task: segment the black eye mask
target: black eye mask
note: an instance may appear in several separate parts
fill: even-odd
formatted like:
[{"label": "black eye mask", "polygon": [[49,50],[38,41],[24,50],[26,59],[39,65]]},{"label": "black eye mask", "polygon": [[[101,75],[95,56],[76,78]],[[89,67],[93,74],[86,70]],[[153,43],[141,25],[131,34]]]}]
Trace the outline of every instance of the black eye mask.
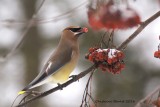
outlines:
[{"label": "black eye mask", "polygon": [[79,31],[83,28],[69,28],[69,30],[71,30],[73,32],[81,32]]}]

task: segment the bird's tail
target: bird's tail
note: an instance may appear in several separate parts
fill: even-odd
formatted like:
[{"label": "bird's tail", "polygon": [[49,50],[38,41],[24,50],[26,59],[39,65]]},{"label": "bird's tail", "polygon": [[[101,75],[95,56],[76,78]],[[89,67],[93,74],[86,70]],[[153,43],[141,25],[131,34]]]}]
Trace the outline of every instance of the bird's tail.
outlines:
[{"label": "bird's tail", "polygon": [[26,93],[26,91],[22,91],[24,90],[20,91],[19,90],[18,95],[22,95],[22,94]]},{"label": "bird's tail", "polygon": [[25,94],[23,93],[30,92],[30,89],[34,88],[46,83],[47,82],[49,81],[47,79],[41,82],[37,83],[37,81],[34,81],[32,82],[28,85],[22,90],[18,92],[18,95]]},{"label": "bird's tail", "polygon": [[[42,78],[41,78],[40,79],[38,75],[33,81],[22,90],[19,92],[18,91],[18,95],[20,95],[26,93],[27,90],[29,92],[30,89],[37,87],[50,81],[50,79],[46,79],[44,80],[43,76],[46,76],[46,74],[44,74],[43,73]],[[41,77],[41,75],[40,76]]]}]

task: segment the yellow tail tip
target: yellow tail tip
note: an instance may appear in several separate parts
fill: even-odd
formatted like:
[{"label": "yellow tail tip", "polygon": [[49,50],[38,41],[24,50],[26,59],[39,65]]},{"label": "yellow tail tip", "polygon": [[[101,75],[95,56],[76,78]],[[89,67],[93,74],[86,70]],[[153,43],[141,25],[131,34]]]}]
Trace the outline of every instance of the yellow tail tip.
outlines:
[{"label": "yellow tail tip", "polygon": [[21,91],[17,93],[19,94],[18,95],[24,94],[26,91]]}]

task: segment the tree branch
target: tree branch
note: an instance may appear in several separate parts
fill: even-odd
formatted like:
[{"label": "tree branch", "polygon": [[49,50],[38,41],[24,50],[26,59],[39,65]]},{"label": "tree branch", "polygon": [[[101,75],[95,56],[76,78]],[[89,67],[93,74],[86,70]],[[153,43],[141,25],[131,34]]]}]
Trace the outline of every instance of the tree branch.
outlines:
[{"label": "tree branch", "polygon": [[[45,23],[56,22],[62,19],[67,18],[73,14],[75,12],[81,7],[86,5],[88,2],[89,1],[86,1],[81,4],[75,7],[68,11],[66,11],[66,12],[56,16],[48,18],[36,18],[38,17],[34,18],[33,23],[34,21],[34,25],[44,24]],[[30,22],[30,20],[20,20],[9,19],[5,20],[0,20],[0,24],[9,25],[7,24],[12,25],[14,25],[19,24],[17,25],[22,24],[26,24]]]},{"label": "tree branch", "polygon": [[160,11],[159,11],[156,13],[148,19],[141,24],[136,31],[123,42],[117,49],[120,50],[125,48],[137,35],[149,24],[153,21],[160,16]]},{"label": "tree branch", "polygon": [[143,103],[150,98],[159,91],[160,91],[160,86],[159,86],[148,95],[144,98],[139,101],[136,105],[135,107],[141,107],[142,102]]},{"label": "tree branch", "polygon": [[39,6],[34,13],[26,26],[25,30],[23,31],[21,35],[19,40],[17,42],[7,54],[2,57],[5,59],[12,55],[15,50],[18,49],[23,42],[27,33],[32,26],[33,26],[35,22],[34,21],[38,13],[43,5],[45,1],[46,0],[42,0],[41,4]]},{"label": "tree branch", "polygon": [[64,83],[60,85],[59,85],[56,87],[42,93],[41,93],[38,95],[34,97],[33,97],[25,102],[20,104],[14,107],[21,107],[29,103],[30,103],[35,100],[39,99],[48,95],[58,90],[62,90],[60,89],[64,88],[74,82],[78,80],[86,75],[90,72],[92,72],[97,68],[96,65],[93,65],[86,70],[77,75],[71,79]]}]

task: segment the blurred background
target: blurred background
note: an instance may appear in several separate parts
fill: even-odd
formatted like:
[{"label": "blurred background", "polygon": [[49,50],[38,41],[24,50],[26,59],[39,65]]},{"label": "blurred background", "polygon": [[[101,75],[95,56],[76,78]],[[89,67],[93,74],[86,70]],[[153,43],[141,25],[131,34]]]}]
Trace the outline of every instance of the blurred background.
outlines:
[{"label": "blurred background", "polygon": [[[21,39],[28,23],[34,13],[41,3],[41,0],[0,0],[0,73],[0,107],[10,107],[18,92],[34,79],[57,45],[60,38],[61,32],[65,27],[72,25],[84,26],[89,28],[89,32],[80,38],[80,59],[76,68],[72,74],[77,74],[83,71],[93,64],[87,61],[84,57],[90,47],[92,47],[96,45],[104,31],[95,31],[90,28],[88,23],[87,12],[89,0],[46,0],[35,17],[39,20],[28,30],[20,47],[14,51],[11,51]],[[101,107],[132,107],[141,99],[147,95],[160,84],[160,60],[155,58],[154,57],[154,53],[157,49],[159,42],[160,42],[158,38],[160,34],[160,19],[158,18],[148,26],[130,43],[125,51],[125,61],[126,67],[120,74],[114,75],[107,72],[101,72],[101,70],[97,70],[94,74],[92,84],[92,94],[95,100],[134,100],[136,103],[107,103],[97,104]],[[28,105],[28,107],[79,107],[82,99],[86,83],[89,75],[88,75],[67,87],[61,90],[47,96]],[[129,3],[139,14],[143,22],[145,20],[158,11],[159,11],[160,7],[158,0],[130,0]],[[136,27],[128,30],[117,30],[114,37],[116,46],[118,46],[130,35],[135,31]],[[48,84],[36,89],[40,91],[45,91],[57,85]],[[8,57],[4,56],[9,53]],[[17,99],[20,100],[22,96]]]}]

